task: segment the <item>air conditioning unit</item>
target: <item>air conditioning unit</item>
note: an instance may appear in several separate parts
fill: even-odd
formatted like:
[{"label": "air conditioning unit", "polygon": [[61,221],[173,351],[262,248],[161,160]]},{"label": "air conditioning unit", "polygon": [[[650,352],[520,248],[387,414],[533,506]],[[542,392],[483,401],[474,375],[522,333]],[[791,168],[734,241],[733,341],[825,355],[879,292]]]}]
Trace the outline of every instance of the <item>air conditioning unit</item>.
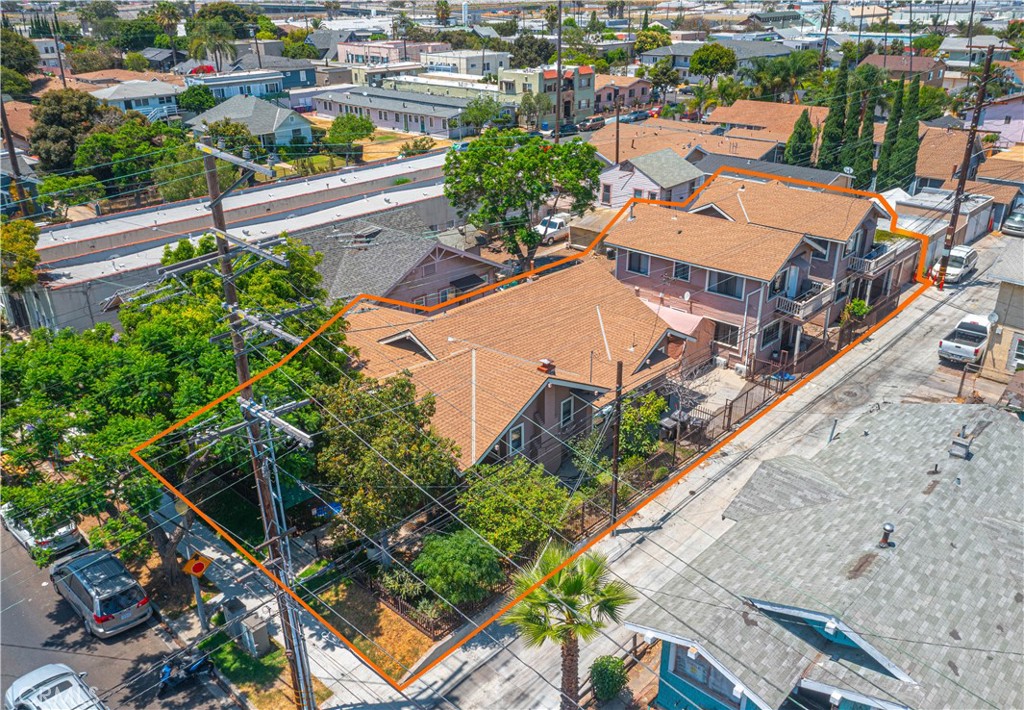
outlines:
[{"label": "air conditioning unit", "polygon": [[734,368],[736,374],[742,377],[746,377],[747,373],[747,366],[741,364],[737,364]]},{"label": "air conditioning unit", "polygon": [[714,363],[716,367],[724,369],[728,367],[728,359],[717,355],[714,359]]}]

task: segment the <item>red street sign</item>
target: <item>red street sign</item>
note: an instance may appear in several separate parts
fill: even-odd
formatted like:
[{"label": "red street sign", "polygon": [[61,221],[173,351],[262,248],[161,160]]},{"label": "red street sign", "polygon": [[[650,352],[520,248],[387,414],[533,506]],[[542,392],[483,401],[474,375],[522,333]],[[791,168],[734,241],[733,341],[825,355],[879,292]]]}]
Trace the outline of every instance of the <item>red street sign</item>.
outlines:
[{"label": "red street sign", "polygon": [[183,566],[183,571],[187,574],[197,577],[201,577],[213,561],[196,552]]}]

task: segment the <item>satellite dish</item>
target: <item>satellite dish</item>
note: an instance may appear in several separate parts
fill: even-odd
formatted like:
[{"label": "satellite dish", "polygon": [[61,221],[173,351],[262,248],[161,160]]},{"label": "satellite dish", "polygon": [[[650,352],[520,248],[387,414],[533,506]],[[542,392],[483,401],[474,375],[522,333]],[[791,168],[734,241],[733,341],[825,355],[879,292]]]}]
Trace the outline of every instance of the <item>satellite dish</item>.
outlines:
[{"label": "satellite dish", "polygon": [[847,175],[853,175],[855,170],[851,167],[847,166],[842,169],[843,173]]},{"label": "satellite dish", "polygon": [[999,316],[997,312],[993,311],[987,316],[987,320],[991,325],[995,325],[999,320]]},{"label": "satellite dish", "polygon": [[683,296],[683,298],[685,302],[689,302],[691,298],[691,293],[688,291],[686,291]]}]

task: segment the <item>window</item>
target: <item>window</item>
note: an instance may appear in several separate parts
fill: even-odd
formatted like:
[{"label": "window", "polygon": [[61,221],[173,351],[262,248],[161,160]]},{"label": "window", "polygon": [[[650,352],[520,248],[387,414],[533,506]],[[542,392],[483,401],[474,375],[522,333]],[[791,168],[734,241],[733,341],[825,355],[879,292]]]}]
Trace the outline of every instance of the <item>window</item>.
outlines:
[{"label": "window", "polygon": [[655,191],[649,191],[648,194],[648,199],[653,200],[657,200],[658,198],[658,193]]},{"label": "window", "polygon": [[640,189],[634,189],[633,192],[633,197],[639,199],[643,198],[643,191]]},{"label": "window", "polygon": [[826,240],[815,238],[808,238],[808,241],[812,242],[823,250],[823,253],[820,253],[816,250],[812,250],[812,260],[828,261],[829,257],[830,244]]},{"label": "window", "polygon": [[563,429],[571,425],[574,417],[574,397],[570,396],[570,397],[562,401],[560,405],[560,425]]},{"label": "window", "polygon": [[788,271],[784,269],[782,271],[778,272],[769,287],[769,298],[772,298],[780,294],[785,288]]},{"label": "window", "polygon": [[862,235],[862,230],[858,229],[847,241],[844,250],[843,256],[847,257],[853,254],[857,251]]},{"label": "window", "polygon": [[430,262],[432,263],[427,263],[422,266],[422,273],[424,277],[431,276],[436,273],[436,263]]},{"label": "window", "polygon": [[762,331],[761,347],[763,348],[779,340],[781,336],[781,320],[778,320],[765,327]]},{"label": "window", "polygon": [[713,339],[717,342],[732,347],[738,347],[739,327],[734,325],[713,321],[715,325],[715,330]]},{"label": "window", "polygon": [[740,701],[733,694],[734,683],[714,667],[704,658],[698,654],[695,658],[690,658],[685,647],[674,645],[675,661],[673,665],[673,673],[685,681],[701,690],[708,691],[722,704],[732,708],[740,708]]},{"label": "window", "polygon": [[742,298],[742,280],[735,275],[718,272],[709,272],[710,278],[709,292],[715,293],[738,299]]},{"label": "window", "polygon": [[1004,124],[1008,126],[1011,122],[1012,118],[1009,114],[1004,117]]},{"label": "window", "polygon": [[456,295],[456,290],[453,288],[446,288],[439,291],[438,294],[439,303],[442,303],[452,298]]},{"label": "window", "polygon": [[413,299],[413,302],[415,305],[424,306],[426,305],[427,300],[426,296],[418,296]]},{"label": "window", "polygon": [[520,424],[509,431],[508,436],[508,446],[509,454],[515,454],[521,451],[524,445],[525,432],[524,425]]},{"label": "window", "polygon": [[629,89],[628,92],[628,96],[629,98],[633,98],[635,95],[635,90],[633,89]]},{"label": "window", "polygon": [[297,128],[296,129],[292,129],[292,138],[299,138],[303,135],[301,129]]},{"label": "window", "polygon": [[672,278],[676,280],[686,281],[690,281],[690,265],[682,262],[674,262],[673,265]]},{"label": "window", "polygon": [[638,252],[628,252],[627,263],[627,271],[638,274],[648,275],[649,271],[649,256]]},{"label": "window", "polygon": [[611,184],[602,183],[602,195],[601,200],[602,204],[610,204],[611,196]]},{"label": "window", "polygon": [[1012,347],[1007,370],[1015,371],[1019,368],[1024,367],[1024,335],[1018,335],[1016,341]]}]

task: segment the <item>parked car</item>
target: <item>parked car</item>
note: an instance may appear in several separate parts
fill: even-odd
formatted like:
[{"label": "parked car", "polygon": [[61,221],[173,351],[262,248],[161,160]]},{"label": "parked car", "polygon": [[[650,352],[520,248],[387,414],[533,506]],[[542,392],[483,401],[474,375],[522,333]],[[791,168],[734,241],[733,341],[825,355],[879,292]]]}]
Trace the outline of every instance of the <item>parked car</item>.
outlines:
[{"label": "parked car", "polygon": [[451,144],[450,150],[456,152],[464,152],[469,149],[470,143],[468,142],[459,142]]},{"label": "parked car", "polygon": [[533,227],[533,231],[541,236],[541,243],[545,245],[553,244],[557,240],[568,236],[568,223],[569,215],[566,213],[559,213],[544,218],[538,224]]},{"label": "parked car", "polygon": [[72,521],[65,522],[46,534],[37,537],[20,521],[14,517],[12,507],[8,504],[0,507],[0,524],[11,533],[20,544],[31,553],[38,551],[45,551],[53,553],[60,553],[69,550],[83,542],[83,538],[76,525]]},{"label": "parked car", "polygon": [[655,106],[647,111],[649,117],[655,118],[659,117],[661,112],[662,108],[661,106]]},{"label": "parked car", "polygon": [[1006,219],[1001,230],[1003,234],[1018,237],[1024,237],[1024,210],[1019,210],[1011,213]]},{"label": "parked car", "polygon": [[577,124],[577,128],[579,132],[588,132],[597,130],[605,126],[605,119],[599,116],[591,116]]},{"label": "parked car", "polygon": [[77,710],[110,710],[99,698],[95,690],[86,684],[83,679],[87,673],[77,673],[66,664],[50,664],[41,667],[13,681],[4,696],[4,710],[66,710],[70,708]]},{"label": "parked car", "polygon": [[630,123],[646,121],[650,116],[648,110],[636,110],[626,115],[623,120]]},{"label": "parked car", "polygon": [[[952,248],[949,256],[945,278],[945,283],[957,283],[961,281],[976,268],[978,260],[978,254],[973,248],[965,245],[959,245]],[[938,280],[941,270],[941,260],[932,267],[932,278]]]},{"label": "parked car", "polygon": [[559,129],[559,136],[569,136],[576,135],[580,132],[577,126],[571,123],[564,123]]},{"label": "parked car", "polygon": [[50,567],[50,579],[56,591],[67,600],[83,620],[88,631],[99,638],[108,638],[145,622],[153,613],[147,594],[121,562],[107,550],[83,550],[60,559]]},{"label": "parked car", "polygon": [[971,363],[979,363],[985,350],[990,333],[991,325],[986,316],[970,315],[962,319],[953,330],[939,342],[938,354],[940,359],[954,362]]}]

